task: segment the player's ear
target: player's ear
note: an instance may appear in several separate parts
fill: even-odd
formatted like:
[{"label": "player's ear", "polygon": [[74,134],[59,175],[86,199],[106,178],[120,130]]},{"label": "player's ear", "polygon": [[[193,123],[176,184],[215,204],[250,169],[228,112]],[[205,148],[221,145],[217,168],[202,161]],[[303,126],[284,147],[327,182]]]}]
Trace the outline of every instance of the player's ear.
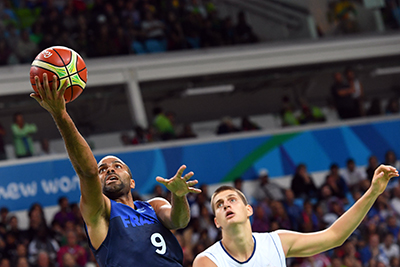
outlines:
[{"label": "player's ear", "polygon": [[214,217],[214,222],[217,228],[220,228],[221,227],[217,221],[217,219],[218,218]]},{"label": "player's ear", "polygon": [[134,189],[135,187],[135,182],[132,178],[130,184],[131,189]]},{"label": "player's ear", "polygon": [[253,209],[251,205],[247,204],[246,207],[247,213],[247,217],[249,217],[253,215]]}]

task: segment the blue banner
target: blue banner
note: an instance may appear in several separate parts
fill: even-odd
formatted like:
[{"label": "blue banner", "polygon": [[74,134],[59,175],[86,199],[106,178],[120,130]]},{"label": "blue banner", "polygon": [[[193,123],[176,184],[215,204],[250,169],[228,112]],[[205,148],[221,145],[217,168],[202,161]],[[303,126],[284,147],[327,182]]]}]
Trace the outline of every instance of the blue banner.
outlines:
[{"label": "blue banner", "polygon": [[[141,194],[151,193],[156,183],[156,176],[171,178],[182,164],[187,165],[187,171],[193,171],[200,184],[215,184],[232,181],[239,177],[245,180],[255,179],[260,168],[267,168],[272,179],[293,174],[297,165],[302,162],[307,165],[308,171],[312,172],[327,170],[332,163],[336,163],[343,168],[349,158],[354,159],[357,165],[366,165],[369,157],[374,154],[383,163],[386,151],[393,150],[399,157],[400,153],[400,142],[398,136],[400,132],[400,120],[389,120],[350,126],[340,126],[329,128],[314,129],[273,135],[260,132],[258,136],[230,138],[218,141],[219,137],[210,142],[197,140],[192,143],[165,147],[140,148],[132,147],[132,151],[112,153],[120,158],[131,168],[136,184],[136,189]],[[78,202],[80,197],[79,180],[67,156],[63,158],[43,160],[0,167],[0,207],[5,206],[12,210],[22,210],[27,209],[36,201],[45,207],[57,205],[59,197],[67,196],[71,202]],[[106,154],[95,154],[97,160],[101,159]]]}]

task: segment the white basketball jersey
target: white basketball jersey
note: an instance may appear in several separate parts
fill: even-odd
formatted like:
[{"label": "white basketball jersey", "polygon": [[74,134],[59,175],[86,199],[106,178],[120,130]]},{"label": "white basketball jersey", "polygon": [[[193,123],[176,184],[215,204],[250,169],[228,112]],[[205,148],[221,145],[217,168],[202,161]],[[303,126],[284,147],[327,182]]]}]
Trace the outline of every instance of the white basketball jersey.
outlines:
[{"label": "white basketball jersey", "polygon": [[219,267],[286,267],[286,261],[284,253],[280,239],[276,231],[271,233],[253,233],[253,238],[255,243],[254,250],[252,255],[249,259],[244,262],[240,262],[233,258],[225,249],[220,241],[214,244],[198,255],[203,255],[208,257],[211,260]]}]

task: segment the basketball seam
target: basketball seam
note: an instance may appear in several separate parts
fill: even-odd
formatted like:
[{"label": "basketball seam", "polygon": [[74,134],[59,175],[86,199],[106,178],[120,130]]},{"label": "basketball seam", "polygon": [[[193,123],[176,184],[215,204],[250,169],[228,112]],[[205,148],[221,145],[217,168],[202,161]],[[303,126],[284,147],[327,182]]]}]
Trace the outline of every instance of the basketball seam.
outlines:
[{"label": "basketball seam", "polygon": [[[71,86],[70,91],[71,89],[70,100],[68,101],[72,101],[73,95],[73,86],[72,81],[70,77],[70,74],[68,68],[67,68],[63,58],[62,58],[58,52],[54,47],[53,49],[57,54],[61,60],[68,75],[68,76]],[[72,60],[72,53],[73,55],[72,51],[68,51],[71,53],[71,62]]]}]

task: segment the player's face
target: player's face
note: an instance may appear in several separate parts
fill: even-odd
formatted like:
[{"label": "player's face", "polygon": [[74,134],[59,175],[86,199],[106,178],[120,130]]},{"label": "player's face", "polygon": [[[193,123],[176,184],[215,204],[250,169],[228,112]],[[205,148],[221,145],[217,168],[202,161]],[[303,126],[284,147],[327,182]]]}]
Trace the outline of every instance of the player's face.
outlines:
[{"label": "player's face", "polygon": [[220,227],[223,229],[228,226],[232,224],[238,224],[246,222],[251,215],[252,215],[253,211],[250,205],[245,205],[240,197],[237,192],[231,190],[227,190],[222,192],[215,196],[213,205],[215,209],[215,223],[218,228]]},{"label": "player's face", "polygon": [[134,188],[135,184],[133,178],[132,180],[127,165],[120,160],[116,157],[112,156],[107,156],[100,161],[98,165],[99,176],[103,189],[103,193],[109,198],[114,200],[120,197],[129,193],[131,188]]}]

